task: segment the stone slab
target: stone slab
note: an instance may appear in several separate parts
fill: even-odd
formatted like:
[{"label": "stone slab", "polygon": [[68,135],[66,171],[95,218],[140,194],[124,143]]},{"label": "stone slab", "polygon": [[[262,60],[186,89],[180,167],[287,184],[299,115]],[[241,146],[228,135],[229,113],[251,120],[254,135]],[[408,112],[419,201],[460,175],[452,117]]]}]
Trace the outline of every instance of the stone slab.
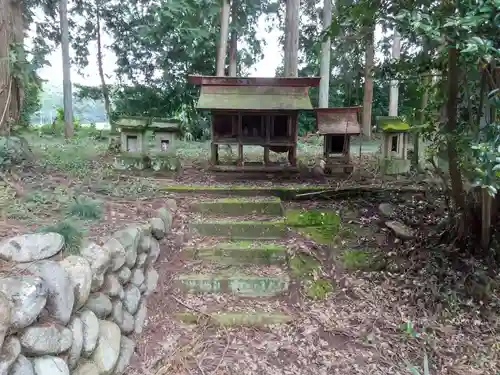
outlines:
[{"label": "stone slab", "polygon": [[283,220],[276,220],[272,221],[215,221],[195,222],[189,227],[200,235],[205,236],[224,237],[234,239],[254,239],[269,240],[282,238],[286,233],[286,228]]},{"label": "stone slab", "polygon": [[248,264],[280,264],[284,263],[286,256],[286,246],[278,243],[253,242],[251,241],[238,241],[234,242],[220,243],[215,246],[203,248],[184,248],[184,252],[196,259],[229,265]]},{"label": "stone slab", "polygon": [[205,214],[221,214],[231,216],[250,215],[254,214],[274,216],[283,216],[283,208],[279,198],[269,197],[265,199],[259,198],[252,199],[224,198],[209,201],[195,202],[190,206],[193,211]]},{"label": "stone slab", "polygon": [[176,277],[176,281],[181,289],[189,293],[229,293],[242,296],[257,297],[280,295],[288,290],[289,283],[289,279],[287,275],[273,276],[245,275],[241,274],[184,274]]}]

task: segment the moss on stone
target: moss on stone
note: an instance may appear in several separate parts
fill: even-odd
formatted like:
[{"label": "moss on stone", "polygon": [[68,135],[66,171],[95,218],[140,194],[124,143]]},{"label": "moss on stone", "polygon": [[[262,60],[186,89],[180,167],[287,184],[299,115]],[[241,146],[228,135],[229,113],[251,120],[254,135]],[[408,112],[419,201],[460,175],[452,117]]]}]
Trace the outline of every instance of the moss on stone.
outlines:
[{"label": "moss on stone", "polygon": [[307,296],[312,299],[319,300],[323,300],[334,290],[334,286],[332,282],[326,279],[322,278],[317,280],[311,281],[305,285],[304,289]]},{"label": "moss on stone", "polygon": [[297,228],[298,232],[312,240],[318,244],[323,245],[329,245],[333,243],[336,237],[336,232],[332,228],[324,227],[320,227],[316,228],[312,227],[310,228]]},{"label": "moss on stone", "polygon": [[291,257],[289,261],[289,265],[292,276],[299,278],[306,278],[312,275],[315,270],[319,270],[321,268],[321,264],[315,259],[313,257],[306,254],[297,254]]},{"label": "moss on stone", "polygon": [[345,268],[349,270],[353,270],[374,271],[382,269],[384,266],[384,262],[378,254],[373,251],[360,249],[353,249],[349,250],[345,250],[341,257],[342,262]]},{"label": "moss on stone", "polygon": [[276,202],[281,202],[281,201],[278,197],[274,197],[270,196],[272,197],[262,197],[258,199],[250,199],[242,197],[240,197],[222,198],[210,201],[204,201],[204,203],[245,203]]},{"label": "moss on stone", "polygon": [[187,248],[183,250],[187,254],[191,255],[195,258],[224,264],[237,265],[244,263],[249,264],[282,264],[286,257],[286,246],[278,243],[272,243],[245,241],[233,241],[235,242],[220,243],[212,247],[194,249],[192,248]]},{"label": "moss on stone", "polygon": [[300,185],[265,187],[254,186],[238,185],[219,186],[199,185],[166,185],[161,187],[162,190],[175,191],[205,191],[209,190],[232,191],[244,190],[271,191],[316,191],[321,190],[325,188],[325,186],[318,186]]},{"label": "moss on stone", "polygon": [[236,216],[256,214],[275,216],[283,216],[283,208],[279,198],[269,197],[271,199],[231,198],[219,199],[208,201],[194,202],[191,206],[194,211],[206,214],[222,214],[230,216]]},{"label": "moss on stone", "polygon": [[203,236],[220,236],[238,240],[257,239],[264,240],[280,238],[286,234],[286,228],[283,220],[275,220],[271,221],[243,221],[239,222],[235,221],[209,221],[192,223],[190,227]]},{"label": "moss on stone", "polygon": [[340,223],[340,218],[339,214],[335,211],[331,210],[302,210],[292,209],[286,211],[286,221],[289,226],[297,227],[301,228],[306,227],[330,227],[334,229],[339,227]]}]

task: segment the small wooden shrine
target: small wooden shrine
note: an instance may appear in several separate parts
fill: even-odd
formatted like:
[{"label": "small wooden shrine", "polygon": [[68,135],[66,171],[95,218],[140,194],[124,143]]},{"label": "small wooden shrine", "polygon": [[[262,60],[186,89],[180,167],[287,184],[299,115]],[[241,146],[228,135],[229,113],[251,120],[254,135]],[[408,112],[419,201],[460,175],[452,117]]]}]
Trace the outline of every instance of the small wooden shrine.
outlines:
[{"label": "small wooden shrine", "polygon": [[411,163],[408,159],[408,138],[409,124],[404,121],[398,116],[379,116],[377,119],[377,124],[379,128],[383,133],[383,143],[382,150],[383,168],[386,174],[396,174],[405,173],[409,171]]},{"label": "small wooden shrine", "polygon": [[324,136],[323,152],[326,172],[330,172],[333,168],[343,168],[344,172],[348,173],[352,172],[352,168],[350,153],[350,141],[352,136],[360,134],[361,128],[358,120],[358,116],[361,109],[360,105],[355,107],[325,108],[315,108],[317,128],[319,134]]},{"label": "small wooden shrine", "polygon": [[[211,111],[212,118],[211,129],[211,162],[213,170],[226,171],[266,171],[297,170],[297,165],[296,153],[297,149],[297,122],[299,111],[313,110],[308,94],[309,87],[318,86],[321,78],[254,78],[189,76],[189,82],[201,86],[200,97],[196,108]],[[236,145],[238,149],[238,157],[236,165],[221,165],[219,159],[219,145]],[[243,146],[262,146],[264,150],[263,163],[243,163]],[[280,153],[288,153],[288,159],[289,165],[279,165],[271,163],[269,157],[269,151]]]}]

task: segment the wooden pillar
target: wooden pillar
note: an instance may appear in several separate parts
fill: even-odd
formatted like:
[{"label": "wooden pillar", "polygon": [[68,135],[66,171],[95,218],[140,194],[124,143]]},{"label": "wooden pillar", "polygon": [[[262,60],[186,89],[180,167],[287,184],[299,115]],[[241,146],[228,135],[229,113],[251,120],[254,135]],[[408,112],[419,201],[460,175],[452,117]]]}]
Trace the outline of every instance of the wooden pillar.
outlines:
[{"label": "wooden pillar", "polygon": [[211,164],[214,165],[218,165],[219,163],[219,146],[216,142],[215,123],[215,118],[214,114],[212,114],[211,129]]},{"label": "wooden pillar", "polygon": [[218,145],[213,142],[211,144],[211,161],[212,165],[217,165],[219,164],[219,160]]},{"label": "wooden pillar", "polygon": [[296,162],[297,140],[297,134],[298,136],[297,127],[297,113],[292,114],[294,115],[289,115],[287,124],[288,126],[288,130],[290,135],[290,139],[293,140],[294,144],[289,148],[289,152],[288,159],[292,167],[296,167]]},{"label": "wooden pillar", "polygon": [[264,156],[264,164],[265,166],[269,165],[270,161],[269,159],[269,155],[270,149],[269,151],[270,135],[270,124],[271,120],[270,116],[267,115],[262,117],[264,126],[265,137]]},{"label": "wooden pillar", "polygon": [[243,166],[243,153],[242,134],[242,117],[241,113],[238,113],[238,156],[237,165],[239,166]]}]

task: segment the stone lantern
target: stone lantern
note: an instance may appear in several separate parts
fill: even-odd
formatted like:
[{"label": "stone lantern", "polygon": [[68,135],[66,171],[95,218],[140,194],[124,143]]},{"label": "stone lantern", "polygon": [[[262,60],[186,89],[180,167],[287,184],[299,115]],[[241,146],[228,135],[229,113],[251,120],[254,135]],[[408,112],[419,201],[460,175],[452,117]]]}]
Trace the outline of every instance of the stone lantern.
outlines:
[{"label": "stone lantern", "polygon": [[149,153],[151,162],[151,166],[153,170],[158,171],[162,170],[167,171],[175,171],[180,167],[176,155],[176,147],[180,137],[180,121],[173,119],[162,119],[154,118],[148,128],[154,132],[154,149]]},{"label": "stone lantern", "polygon": [[381,116],[377,118],[378,127],[382,130],[383,134],[382,156],[382,160],[381,160],[384,173],[389,175],[406,173],[410,171],[411,162],[408,158],[408,140],[409,124],[403,121],[400,117],[394,116]]},{"label": "stone lantern", "polygon": [[147,154],[146,137],[146,131],[149,123],[149,119],[141,117],[136,117],[129,116],[125,117],[120,117],[116,122],[116,126],[120,131],[121,145],[120,154],[115,159],[115,169],[134,169],[143,170],[149,166]]}]

